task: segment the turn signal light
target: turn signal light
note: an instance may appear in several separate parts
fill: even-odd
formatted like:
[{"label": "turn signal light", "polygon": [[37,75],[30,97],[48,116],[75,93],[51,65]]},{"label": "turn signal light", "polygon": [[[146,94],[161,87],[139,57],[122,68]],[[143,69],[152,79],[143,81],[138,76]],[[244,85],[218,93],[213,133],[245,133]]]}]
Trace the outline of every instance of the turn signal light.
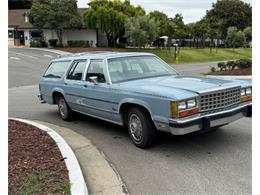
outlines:
[{"label": "turn signal light", "polygon": [[242,102],[251,101],[252,100],[252,96],[242,96],[240,100]]},{"label": "turn signal light", "polygon": [[197,108],[194,108],[180,112],[179,113],[179,117],[185,117],[199,112],[199,109]]}]

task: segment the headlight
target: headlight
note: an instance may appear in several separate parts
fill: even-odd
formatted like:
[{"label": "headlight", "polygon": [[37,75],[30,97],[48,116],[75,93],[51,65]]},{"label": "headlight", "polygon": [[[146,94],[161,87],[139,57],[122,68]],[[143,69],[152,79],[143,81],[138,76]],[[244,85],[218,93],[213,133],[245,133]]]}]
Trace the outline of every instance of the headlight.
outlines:
[{"label": "headlight", "polygon": [[245,94],[245,89],[241,89],[241,96],[244,96]]},{"label": "headlight", "polygon": [[195,99],[191,99],[187,100],[178,102],[171,102],[171,114],[173,118],[180,117],[184,117],[199,112],[199,109],[197,107],[197,100]]},{"label": "headlight", "polygon": [[193,100],[188,100],[187,103],[187,108],[192,108],[196,106],[196,99],[191,99]]},{"label": "headlight", "polygon": [[183,102],[179,102],[178,105],[178,110],[185,110],[187,107],[186,101],[181,101]]},{"label": "headlight", "polygon": [[246,95],[251,95],[252,91],[251,88],[246,88]]},{"label": "headlight", "polygon": [[240,101],[241,103],[249,101],[253,100],[252,99],[252,88],[250,87],[246,88],[241,89],[241,97]]}]

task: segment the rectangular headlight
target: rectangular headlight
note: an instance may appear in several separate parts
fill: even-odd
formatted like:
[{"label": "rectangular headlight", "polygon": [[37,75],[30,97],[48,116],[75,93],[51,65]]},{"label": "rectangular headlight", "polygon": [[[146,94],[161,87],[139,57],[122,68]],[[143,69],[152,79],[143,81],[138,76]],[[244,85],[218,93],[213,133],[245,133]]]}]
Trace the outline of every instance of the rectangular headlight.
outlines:
[{"label": "rectangular headlight", "polygon": [[196,99],[190,99],[192,100],[188,100],[187,103],[187,108],[191,108],[196,107]]},{"label": "rectangular headlight", "polygon": [[241,96],[245,96],[245,89],[243,89],[245,88],[241,89]]},{"label": "rectangular headlight", "polygon": [[251,88],[246,88],[246,95],[251,95],[252,93],[252,92]]},{"label": "rectangular headlight", "polygon": [[187,106],[186,101],[181,101],[183,102],[179,102],[178,105],[178,110],[183,110],[187,109]]}]

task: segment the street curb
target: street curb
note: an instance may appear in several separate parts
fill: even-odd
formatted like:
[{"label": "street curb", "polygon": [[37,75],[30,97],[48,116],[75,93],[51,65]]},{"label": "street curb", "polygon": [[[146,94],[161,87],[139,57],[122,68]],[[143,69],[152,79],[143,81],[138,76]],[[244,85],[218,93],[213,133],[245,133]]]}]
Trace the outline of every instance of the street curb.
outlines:
[{"label": "street curb", "polygon": [[34,49],[44,51],[55,53],[60,55],[64,55],[73,54],[70,52],[68,52],[55,49],[41,48],[25,48],[28,49],[32,49],[33,50]]},{"label": "street curb", "polygon": [[62,155],[65,159],[65,163],[69,173],[69,177],[71,185],[71,194],[74,195],[88,195],[88,191],[82,172],[77,159],[74,153],[70,147],[66,142],[57,132],[50,128],[46,126],[36,122],[28,120],[16,118],[9,118],[9,119],[18,121],[26,123],[36,127],[47,133],[56,143],[61,152]]},{"label": "street curb", "polygon": [[252,75],[246,75],[236,76],[230,75],[224,76],[220,75],[222,76],[212,75],[206,75],[206,77],[218,78],[229,79],[236,79],[251,80],[252,79]]},{"label": "street curb", "polygon": [[110,194],[117,195],[128,195],[129,193],[127,188],[120,175],[116,169],[110,161],[105,155],[104,153],[100,151],[97,147],[92,144],[90,140],[74,131],[74,130],[52,124],[47,122],[39,121],[35,120],[35,122],[42,124],[49,127],[54,130],[63,137],[70,146],[76,156],[81,168],[83,175],[88,186],[88,193],[92,195]]}]

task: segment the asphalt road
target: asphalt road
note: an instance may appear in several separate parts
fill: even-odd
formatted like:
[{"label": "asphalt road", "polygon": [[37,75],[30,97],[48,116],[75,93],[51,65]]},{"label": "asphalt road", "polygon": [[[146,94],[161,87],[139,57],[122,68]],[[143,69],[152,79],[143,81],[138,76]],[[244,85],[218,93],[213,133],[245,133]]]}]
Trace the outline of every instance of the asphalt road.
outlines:
[{"label": "asphalt road", "polygon": [[[199,135],[177,136],[173,136],[169,134],[162,134],[158,137],[159,143],[154,147],[147,150],[143,150],[135,147],[131,142],[126,129],[118,126],[82,115],[78,115],[76,120],[72,122],[65,122],[60,119],[58,115],[56,106],[40,104],[36,96],[38,92],[37,82],[44,71],[51,58],[45,55],[50,55],[55,56],[55,54],[41,51],[24,49],[9,49],[9,117],[17,117],[29,119],[35,119],[70,128],[84,136],[88,137],[98,148],[104,152],[108,159],[116,168],[125,182],[131,194],[215,194],[252,194],[251,188],[252,182],[251,178],[252,172],[251,166],[252,162],[252,151],[251,147],[252,131],[251,119],[245,118],[231,124],[223,127],[218,130]],[[29,57],[34,55],[37,59]],[[13,53],[21,53],[21,55]]]}]

